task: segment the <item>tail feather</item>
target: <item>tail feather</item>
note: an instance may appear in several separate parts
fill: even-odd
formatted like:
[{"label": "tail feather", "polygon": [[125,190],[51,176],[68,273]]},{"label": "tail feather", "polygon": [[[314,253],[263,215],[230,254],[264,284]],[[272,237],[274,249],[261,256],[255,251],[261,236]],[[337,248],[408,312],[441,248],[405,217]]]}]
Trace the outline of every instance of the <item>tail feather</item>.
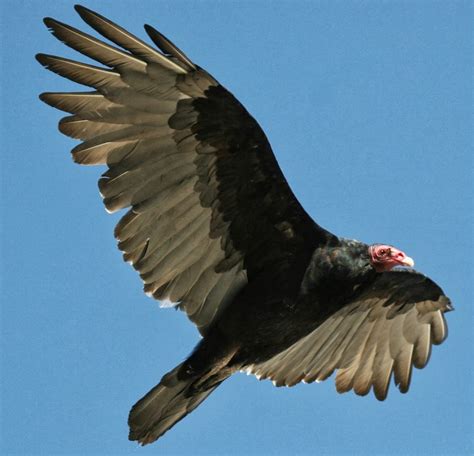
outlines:
[{"label": "tail feather", "polygon": [[168,430],[192,411],[212,393],[227,376],[218,380],[207,387],[196,388],[195,385],[199,378],[193,377],[182,379],[177,377],[182,365],[179,365],[162,378],[161,382],[150,391],[132,407],[129,416],[128,423],[130,427],[129,440],[135,440],[144,445],[154,442]]}]

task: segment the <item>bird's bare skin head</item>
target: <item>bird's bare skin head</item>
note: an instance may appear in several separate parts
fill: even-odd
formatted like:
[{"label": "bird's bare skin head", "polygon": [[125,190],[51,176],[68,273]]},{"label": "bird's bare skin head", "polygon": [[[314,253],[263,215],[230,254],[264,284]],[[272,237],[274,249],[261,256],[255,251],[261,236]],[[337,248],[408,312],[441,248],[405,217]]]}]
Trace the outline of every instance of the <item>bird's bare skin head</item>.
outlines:
[{"label": "bird's bare skin head", "polygon": [[396,266],[414,267],[414,260],[402,251],[392,246],[383,244],[374,244],[369,247],[369,255],[371,263],[377,272],[389,271]]}]

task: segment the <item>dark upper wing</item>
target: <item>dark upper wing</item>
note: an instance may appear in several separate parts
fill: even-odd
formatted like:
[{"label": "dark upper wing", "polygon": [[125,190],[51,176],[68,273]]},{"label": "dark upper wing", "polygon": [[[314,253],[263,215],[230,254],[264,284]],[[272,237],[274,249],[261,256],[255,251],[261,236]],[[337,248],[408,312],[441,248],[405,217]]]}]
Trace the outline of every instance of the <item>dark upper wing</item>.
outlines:
[{"label": "dark upper wing", "polygon": [[110,212],[132,207],[118,224],[115,233],[125,257],[139,272],[145,284],[145,291],[160,301],[178,302],[203,333],[215,316],[247,282],[262,272],[276,273],[306,259],[318,244],[331,235],[316,225],[298,203],[281,172],[265,136],[258,124],[234,97],[206,72],[193,64],[181,51],[148,25],[147,32],[163,52],[158,51],[101,16],[83,7],[76,7],[82,19],[121,48],[110,45],[48,17],[45,22],[57,38],[76,50],[106,65],[108,69],[43,54],[37,56],[39,62],[57,74],[95,89],[91,92],[41,94],[42,101],[73,115],[60,120],[60,132],[84,142],[71,150],[76,163],[89,165],[104,164],[109,167],[98,183],[107,208]]},{"label": "dark upper wing", "polygon": [[395,382],[402,393],[408,391],[413,366],[423,368],[428,361],[432,344],[440,344],[447,337],[447,327],[443,314],[452,309],[449,300],[435,283],[423,275],[415,272],[397,270],[380,274],[370,288],[361,291],[354,300],[332,315],[314,331],[284,351],[265,362],[248,367],[248,371],[263,379],[268,377],[279,386],[291,386],[301,381],[309,382],[326,380],[337,368],[336,385],[338,392],[346,392],[352,389],[359,395],[366,395],[373,385],[375,396],[380,400],[386,399],[390,379],[393,371]]}]

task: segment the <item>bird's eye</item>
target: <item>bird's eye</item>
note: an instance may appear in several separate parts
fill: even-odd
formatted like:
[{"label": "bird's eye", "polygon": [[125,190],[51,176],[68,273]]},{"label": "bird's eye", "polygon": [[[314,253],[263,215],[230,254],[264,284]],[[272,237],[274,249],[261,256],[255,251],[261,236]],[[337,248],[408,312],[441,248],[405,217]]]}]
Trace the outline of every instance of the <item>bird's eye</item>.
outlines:
[{"label": "bird's eye", "polygon": [[379,251],[380,255],[385,255],[386,254],[386,250],[384,249],[382,249]]}]

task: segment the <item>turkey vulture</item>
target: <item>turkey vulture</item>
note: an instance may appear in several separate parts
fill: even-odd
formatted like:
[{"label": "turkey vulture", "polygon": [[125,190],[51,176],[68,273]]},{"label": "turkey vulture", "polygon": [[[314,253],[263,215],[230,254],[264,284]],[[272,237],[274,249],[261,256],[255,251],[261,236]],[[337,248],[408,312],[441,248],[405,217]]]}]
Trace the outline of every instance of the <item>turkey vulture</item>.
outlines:
[{"label": "turkey vulture", "polygon": [[199,405],[216,388],[234,372],[245,371],[263,379],[270,379],[278,386],[325,380],[336,370],[336,391],[366,395],[372,388],[377,399],[385,400],[392,374],[401,393],[409,389],[412,367],[423,368],[429,359],[432,344],[441,344],[448,333],[443,313],[452,309],[450,301],[433,281],[412,269],[414,261],[392,245],[364,243],[340,238],[316,224],[298,202],[285,179],[262,129],[235,97],[152,26],[144,26],[156,49],[107,19],[85,7],[75,7],[82,19],[113,44],[109,44],[49,17],[43,20],[54,36],[67,45],[105,66],[96,66],[41,53],[36,57],[45,68],[93,90],[69,93],[47,92],[39,97],[49,105],[71,114],[60,121],[59,131],[83,142],[72,149],[73,161],[85,165],[107,165],[107,169],[98,182],[108,212],[129,208],[114,230],[125,259],[141,274],[145,292],[165,305],[180,308],[198,328],[203,337],[189,357],[163,377],[160,383],[133,406],[129,415],[130,439],[143,444],[152,443]]}]

